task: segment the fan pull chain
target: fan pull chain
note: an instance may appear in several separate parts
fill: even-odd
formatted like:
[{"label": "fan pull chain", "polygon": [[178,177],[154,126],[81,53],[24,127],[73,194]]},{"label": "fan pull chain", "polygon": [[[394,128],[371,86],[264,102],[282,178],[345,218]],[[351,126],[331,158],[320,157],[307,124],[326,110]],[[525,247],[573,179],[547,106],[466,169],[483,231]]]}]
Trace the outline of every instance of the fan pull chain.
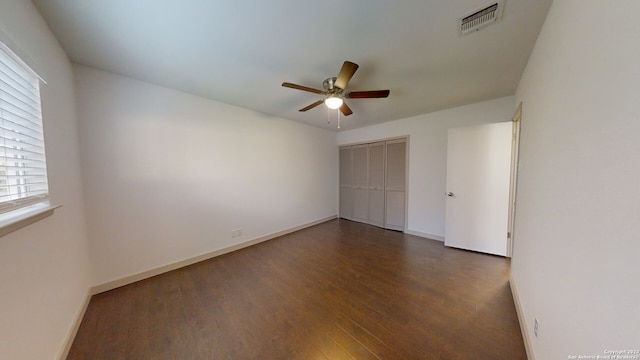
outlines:
[{"label": "fan pull chain", "polygon": [[[340,123],[341,119],[340,112],[341,114],[340,109],[336,109],[337,119],[337,128],[340,129]],[[331,109],[327,109],[327,124],[331,124]]]}]

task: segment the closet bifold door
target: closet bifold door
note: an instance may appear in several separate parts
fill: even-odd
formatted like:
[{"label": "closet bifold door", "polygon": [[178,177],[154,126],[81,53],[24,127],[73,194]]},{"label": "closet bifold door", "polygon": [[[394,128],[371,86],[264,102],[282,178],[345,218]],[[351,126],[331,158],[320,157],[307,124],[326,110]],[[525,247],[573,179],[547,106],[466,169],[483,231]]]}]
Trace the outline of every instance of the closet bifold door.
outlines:
[{"label": "closet bifold door", "polygon": [[340,218],[351,220],[353,219],[353,201],[352,178],[352,151],[351,147],[342,147],[339,151],[339,181],[340,185],[339,192],[339,214]]},{"label": "closet bifold door", "polygon": [[385,228],[395,230],[404,231],[405,224],[406,180],[406,139],[392,140],[386,142],[386,163],[385,212]]},{"label": "closet bifold door", "polygon": [[379,142],[377,143],[372,143],[368,145],[369,153],[369,219],[370,224],[380,227],[384,227],[385,221],[385,142]]},{"label": "closet bifold door", "polygon": [[369,197],[368,174],[368,145],[360,145],[352,146],[352,160],[353,158],[352,177],[353,205],[353,221],[368,223],[369,215]]}]

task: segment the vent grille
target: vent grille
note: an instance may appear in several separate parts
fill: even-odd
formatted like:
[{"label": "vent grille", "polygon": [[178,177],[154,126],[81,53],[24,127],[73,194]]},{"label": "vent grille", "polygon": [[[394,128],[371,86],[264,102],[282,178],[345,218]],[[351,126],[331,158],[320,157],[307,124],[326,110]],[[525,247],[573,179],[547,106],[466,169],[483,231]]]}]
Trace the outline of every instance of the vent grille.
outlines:
[{"label": "vent grille", "polygon": [[501,0],[481,9],[474,11],[458,19],[459,24],[458,29],[460,35],[465,35],[472,32],[475,32],[500,20],[502,15],[502,11],[504,6]]}]

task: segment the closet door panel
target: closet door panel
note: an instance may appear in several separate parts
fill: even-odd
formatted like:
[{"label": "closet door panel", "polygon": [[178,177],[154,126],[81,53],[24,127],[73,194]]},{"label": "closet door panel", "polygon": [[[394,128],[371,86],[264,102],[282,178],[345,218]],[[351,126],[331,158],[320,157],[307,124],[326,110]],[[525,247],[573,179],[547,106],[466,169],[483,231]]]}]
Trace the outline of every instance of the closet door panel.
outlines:
[{"label": "closet door panel", "polygon": [[369,144],[369,223],[376,226],[384,227],[385,205],[384,195],[385,181],[385,143],[382,142]]},{"label": "closet door panel", "polygon": [[340,198],[339,207],[340,218],[349,219],[347,220],[352,220],[353,216],[353,190],[349,187],[340,187],[340,191],[339,194]]},{"label": "closet door panel", "polygon": [[389,141],[386,144],[386,179],[385,196],[386,200],[385,207],[385,228],[396,230],[404,231],[405,221],[406,195],[406,139]]},{"label": "closet door panel", "polygon": [[352,180],[353,198],[353,220],[361,222],[368,222],[369,212],[369,199],[368,176],[368,146],[365,145],[352,146],[353,166]]},{"label": "closet door panel", "polygon": [[339,152],[339,181],[340,185],[339,192],[339,217],[351,220],[353,217],[353,201],[352,178],[352,151],[351,147],[342,147]]},{"label": "closet door panel", "polygon": [[352,146],[353,156],[352,185],[358,187],[366,187],[368,183],[368,150],[367,145]]},{"label": "closet door panel", "polygon": [[339,169],[340,173],[340,186],[351,186],[352,182],[352,149],[349,147],[345,148],[340,148],[340,167]]},{"label": "closet door panel", "polygon": [[385,163],[384,158],[385,142],[369,144],[369,185],[370,189],[377,189],[382,190],[384,189],[385,181],[384,177],[385,175]]},{"label": "closet door panel", "polygon": [[369,223],[376,226],[384,227],[385,221],[385,195],[383,190],[369,190],[369,204],[370,202],[369,211]]},{"label": "closet door panel", "polygon": [[400,190],[404,190],[406,182],[406,141],[398,142],[391,142],[387,142],[387,181],[386,185],[387,189]]},{"label": "closet door panel", "polygon": [[353,220],[360,222],[368,223],[369,213],[369,193],[367,189],[353,189]]},{"label": "closet door panel", "polygon": [[389,229],[395,230],[404,231],[405,217],[405,191],[387,191],[386,196],[386,223],[385,227]]}]

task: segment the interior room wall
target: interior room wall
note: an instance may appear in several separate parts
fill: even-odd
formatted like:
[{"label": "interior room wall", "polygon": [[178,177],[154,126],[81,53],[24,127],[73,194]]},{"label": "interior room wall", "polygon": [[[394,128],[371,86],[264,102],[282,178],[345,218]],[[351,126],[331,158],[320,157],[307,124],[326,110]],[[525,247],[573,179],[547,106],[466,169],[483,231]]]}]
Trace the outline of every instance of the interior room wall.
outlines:
[{"label": "interior room wall", "polygon": [[515,108],[513,95],[501,98],[403,119],[381,124],[337,133],[337,140],[339,145],[351,144],[409,135],[408,202],[407,233],[443,241],[445,233],[445,207],[447,144],[448,129],[452,128],[498,122],[511,121]]},{"label": "interior room wall", "polygon": [[[94,285],[101,284],[333,216],[337,214],[337,146],[334,132],[266,115],[82,66],[75,66],[83,164]],[[232,230],[242,231],[240,236],[232,237]]]},{"label": "interior room wall", "polygon": [[[578,1],[554,1],[517,91],[516,98],[523,103],[519,180],[512,266],[512,285],[516,288],[532,350],[536,359],[566,359],[570,356],[606,356],[606,350],[638,350],[640,346],[640,240],[640,166],[640,122],[638,116],[640,65],[640,25],[636,18],[640,10],[640,1],[616,1],[582,0]],[[534,333],[535,318],[539,321],[538,337]]]},{"label": "interior room wall", "polygon": [[90,282],[90,273],[88,248],[86,239],[78,139],[76,120],[72,68],[65,54],[30,1],[8,0],[0,2],[0,39],[19,55],[48,83],[41,85],[41,94],[50,195],[52,203],[62,205],[52,216],[0,238],[0,359],[51,359],[62,355],[66,341],[84,304]]}]

